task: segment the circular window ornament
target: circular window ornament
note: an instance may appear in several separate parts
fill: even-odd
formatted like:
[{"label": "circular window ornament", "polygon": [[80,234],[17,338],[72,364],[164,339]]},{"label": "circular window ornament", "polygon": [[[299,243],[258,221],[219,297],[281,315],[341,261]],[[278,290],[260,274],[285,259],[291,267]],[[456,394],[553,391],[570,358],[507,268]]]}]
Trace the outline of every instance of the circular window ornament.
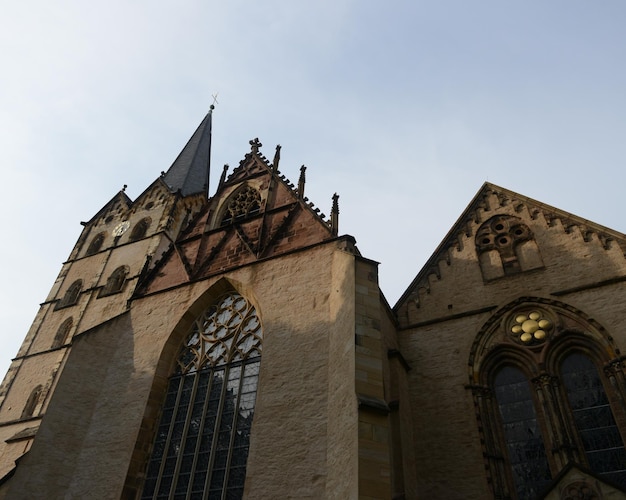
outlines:
[{"label": "circular window ornament", "polygon": [[508,332],[518,343],[529,346],[542,344],[549,338],[553,331],[555,322],[551,314],[542,309],[536,308],[529,309],[515,312],[508,321]]}]

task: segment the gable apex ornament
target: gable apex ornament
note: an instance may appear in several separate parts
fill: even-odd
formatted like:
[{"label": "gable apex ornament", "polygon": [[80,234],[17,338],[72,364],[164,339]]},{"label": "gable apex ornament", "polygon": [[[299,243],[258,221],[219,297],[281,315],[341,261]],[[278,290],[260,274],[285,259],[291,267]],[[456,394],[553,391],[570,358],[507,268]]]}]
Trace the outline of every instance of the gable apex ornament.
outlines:
[{"label": "gable apex ornament", "polygon": [[254,139],[249,141],[250,146],[251,144],[251,149],[252,153],[259,153],[259,148],[262,147],[262,144],[257,137]]}]

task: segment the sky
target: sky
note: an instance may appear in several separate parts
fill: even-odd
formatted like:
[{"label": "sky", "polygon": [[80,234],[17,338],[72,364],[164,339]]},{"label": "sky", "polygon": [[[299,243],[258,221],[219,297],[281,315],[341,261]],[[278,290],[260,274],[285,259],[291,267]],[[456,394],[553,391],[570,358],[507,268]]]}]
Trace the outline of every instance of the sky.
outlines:
[{"label": "sky", "polygon": [[216,186],[224,163],[235,167],[249,150],[248,140],[259,137],[264,155],[271,160],[276,144],[282,144],[280,171],[296,183],[302,163],[307,166],[306,195],[328,216],[335,191],[340,197],[339,233],[354,235],[362,255],[380,262],[380,286],[392,306],[486,180],[622,232],[626,231],[621,202],[626,179],[626,2],[575,0],[446,0],[430,1],[318,0],[312,3],[293,0],[177,0],[42,1],[5,2],[0,20],[0,166],[4,187],[0,202],[2,280],[0,284],[0,371],[4,374],[79,235],[82,221],[87,221],[126,184],[126,193],[133,199],[169,167],[218,95],[213,117],[212,188]]}]

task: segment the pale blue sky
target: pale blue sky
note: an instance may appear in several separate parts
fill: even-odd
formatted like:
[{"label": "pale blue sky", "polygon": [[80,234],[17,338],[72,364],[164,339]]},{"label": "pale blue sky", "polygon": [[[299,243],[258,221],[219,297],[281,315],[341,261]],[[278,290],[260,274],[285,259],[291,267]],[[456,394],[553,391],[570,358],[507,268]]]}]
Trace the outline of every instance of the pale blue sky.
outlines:
[{"label": "pale blue sky", "polygon": [[206,112],[213,92],[220,92],[214,117],[213,186],[225,162],[235,167],[249,149],[248,140],[258,136],[269,159],[277,142],[282,145],[281,171],[296,182],[301,163],[307,165],[307,196],[328,214],[333,192],[340,193],[340,232],[354,235],[364,256],[380,261],[381,288],[393,304],[485,180],[622,231],[626,230],[620,205],[626,173],[626,3],[622,1],[538,0],[512,1],[270,1],[56,1],[33,0],[6,4],[0,19],[0,149],[5,186],[1,202],[3,280],[0,286],[0,371],[4,373],[80,232],[79,220],[88,220],[125,184],[132,199],[170,165]]}]

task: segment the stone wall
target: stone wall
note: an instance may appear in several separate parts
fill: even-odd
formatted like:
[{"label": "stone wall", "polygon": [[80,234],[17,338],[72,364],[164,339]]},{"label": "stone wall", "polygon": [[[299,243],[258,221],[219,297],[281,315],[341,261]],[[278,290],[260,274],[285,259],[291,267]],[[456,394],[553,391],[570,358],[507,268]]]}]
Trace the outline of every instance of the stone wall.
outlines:
[{"label": "stone wall", "polygon": [[[572,306],[598,322],[614,339],[618,349],[626,349],[626,333],[622,327],[626,318],[623,296],[626,289],[626,263],[621,245],[607,237],[607,230],[582,220],[551,212],[549,208],[510,200],[506,203],[491,193],[479,208],[459,220],[463,223],[453,229],[456,240],[448,239],[449,245],[440,248],[421,277],[415,281],[398,308],[400,350],[412,368],[408,374],[413,423],[413,447],[415,453],[418,493],[422,498],[475,499],[487,498],[491,495],[480,431],[472,396],[468,366],[473,343],[478,333],[499,309],[521,297],[537,297],[549,304],[551,300]],[[485,274],[477,254],[476,236],[481,225],[495,215],[516,217],[529,227],[544,266],[496,277]]]},{"label": "stone wall", "polygon": [[299,498],[358,498],[357,469],[357,406],[354,388],[354,302],[353,297],[354,256],[338,248],[340,242],[333,242],[307,250],[239,269],[228,274],[134,301],[130,312],[76,337],[73,349],[31,452],[25,456],[9,484],[9,494],[28,490],[32,498],[69,497],[116,498],[121,496],[127,471],[129,476],[124,495],[131,495],[138,479],[141,450],[135,450],[135,442],[144,443],[152,439],[140,436],[154,427],[156,401],[154,397],[171,367],[173,358],[194,317],[224,286],[224,280],[254,303],[264,329],[263,353],[245,488],[249,498],[276,498],[277,490]]}]

